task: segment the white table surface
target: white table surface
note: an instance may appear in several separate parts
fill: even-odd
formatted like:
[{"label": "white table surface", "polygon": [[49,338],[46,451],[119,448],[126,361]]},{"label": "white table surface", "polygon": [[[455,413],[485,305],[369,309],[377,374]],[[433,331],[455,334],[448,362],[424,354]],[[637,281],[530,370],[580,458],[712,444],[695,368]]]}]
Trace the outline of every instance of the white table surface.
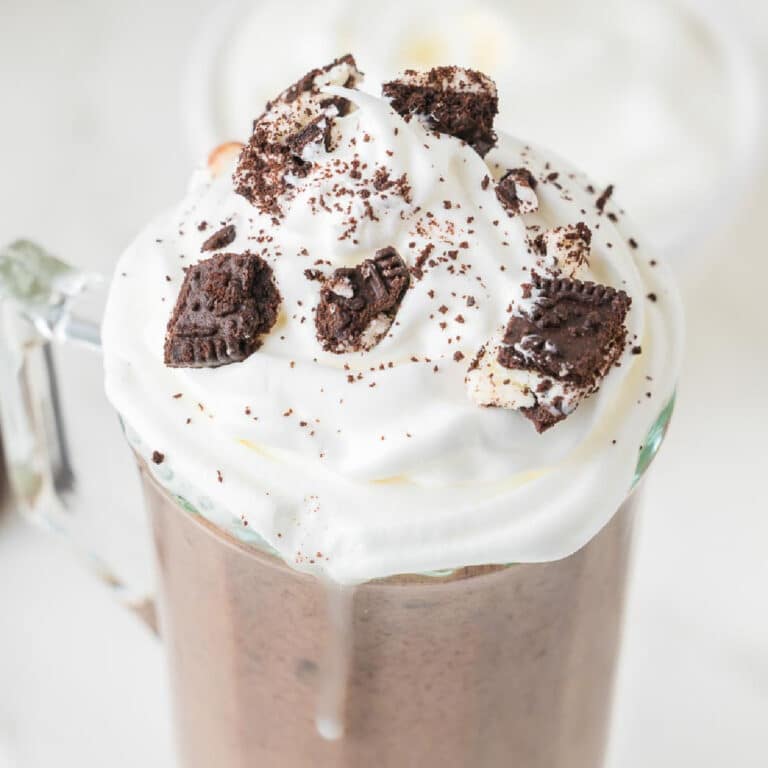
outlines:
[{"label": "white table surface", "polygon": [[[647,485],[632,588],[609,768],[766,768],[768,760],[768,502],[763,479],[768,471],[768,399],[765,394],[768,371],[768,251],[764,231],[768,208],[768,174],[764,173],[757,191],[734,223],[700,253],[706,269],[689,272],[684,288],[689,326],[688,352],[673,429]],[[0,242],[23,234],[37,239],[81,265],[105,272],[140,224],[182,194],[190,164],[180,127],[180,83],[190,40],[211,0],[134,4],[100,0],[0,0]],[[62,543],[7,515],[0,523],[0,768],[173,766],[173,748],[161,644],[131,616],[125,613]],[[768,14],[763,3],[741,0],[732,5],[751,20],[751,34],[768,47]],[[83,383],[84,401],[98,397],[98,380]]]}]

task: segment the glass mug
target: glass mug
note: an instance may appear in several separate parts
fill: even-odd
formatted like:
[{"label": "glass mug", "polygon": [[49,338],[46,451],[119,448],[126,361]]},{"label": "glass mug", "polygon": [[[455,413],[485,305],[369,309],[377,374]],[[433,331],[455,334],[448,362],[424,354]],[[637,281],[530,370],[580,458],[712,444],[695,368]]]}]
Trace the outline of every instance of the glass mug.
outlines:
[{"label": "glass mug", "polygon": [[[0,253],[0,361],[3,371],[1,403],[12,489],[19,505],[36,519],[67,534],[96,563],[103,577],[158,631],[167,648],[182,768],[265,766],[335,768],[341,766],[383,768],[494,768],[513,764],[530,768],[596,768],[603,762],[637,494],[630,495],[605,528],[577,553],[556,562],[465,567],[439,573],[403,574],[352,587],[333,586],[290,568],[265,546],[236,539],[203,518],[185,500],[168,494],[138,457],[141,483],[154,543],[156,588],[141,587],[105,542],[93,536],[94,520],[77,487],[81,476],[65,431],[52,347],[64,340],[99,349],[98,326],[76,318],[71,306],[92,279],[73,270],[29,242],[17,242]],[[635,488],[662,442],[674,402],[664,408],[644,444],[635,476]],[[95,507],[111,541],[124,541],[126,522],[113,512],[117,495],[113,490]]]},{"label": "glass mug", "polygon": [[8,488],[7,472],[5,460],[5,455],[2,443],[2,434],[0,430],[0,515],[4,511],[9,501],[10,494]]}]

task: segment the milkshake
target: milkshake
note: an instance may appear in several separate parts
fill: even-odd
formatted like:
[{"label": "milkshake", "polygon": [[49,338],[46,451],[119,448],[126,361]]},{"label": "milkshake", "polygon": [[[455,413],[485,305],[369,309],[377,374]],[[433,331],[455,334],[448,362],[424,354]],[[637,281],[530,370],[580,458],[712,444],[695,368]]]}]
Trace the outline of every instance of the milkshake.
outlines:
[{"label": "milkshake", "polygon": [[183,201],[148,227],[121,258],[113,281],[103,331],[107,391],[139,460],[157,546],[161,627],[169,648],[183,766],[262,764],[286,766],[501,766],[514,757],[529,768],[600,765],[618,640],[633,502],[627,499],[659,443],[671,411],[680,347],[680,309],[670,273],[645,247],[610,187],[599,188],[555,154],[497,131],[497,86],[481,72],[453,67],[404,72],[380,84],[366,82],[352,55],[312,71],[270,100],[248,136],[215,149],[195,174]]}]

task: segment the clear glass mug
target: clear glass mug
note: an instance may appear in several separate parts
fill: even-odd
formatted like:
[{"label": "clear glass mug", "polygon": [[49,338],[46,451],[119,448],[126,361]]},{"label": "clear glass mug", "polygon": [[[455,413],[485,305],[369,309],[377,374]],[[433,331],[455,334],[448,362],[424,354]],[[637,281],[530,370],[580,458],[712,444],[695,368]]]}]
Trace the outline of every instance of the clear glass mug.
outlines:
[{"label": "clear glass mug", "polygon": [[[57,340],[73,340],[98,349],[98,326],[76,319],[71,306],[90,278],[64,266],[30,243],[21,242],[0,253],[2,412],[12,489],[24,510],[81,544],[103,575],[152,626],[159,617],[159,632],[167,648],[182,768],[244,768],[251,765],[398,768],[495,768],[513,763],[528,768],[596,768],[601,764],[609,718],[636,499],[631,494],[604,529],[578,552],[558,562],[470,567],[430,574],[405,574],[343,589],[294,570],[265,548],[235,538],[203,519],[185,500],[169,495],[139,458],[141,483],[154,541],[156,588],[127,588],[124,565],[116,566],[115,550],[92,534],[97,515],[112,541],[125,539],[126,520],[114,513],[114,489],[90,517],[77,486],[81,478],[64,430],[52,348]],[[635,487],[658,449],[673,409],[670,401],[651,430],[638,464]]]}]

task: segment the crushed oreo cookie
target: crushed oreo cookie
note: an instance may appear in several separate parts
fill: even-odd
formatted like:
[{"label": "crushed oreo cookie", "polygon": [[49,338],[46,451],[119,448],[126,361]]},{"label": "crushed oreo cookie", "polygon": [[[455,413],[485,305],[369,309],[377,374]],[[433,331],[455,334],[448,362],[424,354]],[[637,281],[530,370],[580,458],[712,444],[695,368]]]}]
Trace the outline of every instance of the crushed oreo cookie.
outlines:
[{"label": "crushed oreo cookie", "polygon": [[[627,335],[625,319],[632,300],[625,292],[603,285],[564,278],[544,279],[534,272],[532,276],[534,288],[539,292],[533,310],[527,314],[516,314],[509,320],[497,356],[500,365],[508,369],[534,372],[550,383],[544,390],[534,393],[536,405],[520,409],[541,433],[567,416],[581,399],[597,391],[602,379],[616,362],[623,351]],[[552,382],[557,382],[559,394],[553,394]]]},{"label": "crushed oreo cookie", "polygon": [[234,225],[230,224],[220,229],[204,241],[201,247],[202,252],[218,250],[228,246],[236,239],[236,229]]},{"label": "crushed oreo cookie", "polygon": [[538,209],[538,198],[535,191],[538,182],[529,169],[522,167],[508,170],[496,184],[496,195],[504,207],[511,216],[522,214],[535,213]]},{"label": "crushed oreo cookie", "polygon": [[254,121],[252,136],[242,150],[233,177],[236,191],[264,213],[275,216],[282,215],[281,200],[292,186],[292,179],[305,177],[313,170],[312,153],[318,151],[331,151],[333,147],[332,135],[334,118],[348,114],[353,105],[346,99],[321,93],[321,89],[329,84],[355,88],[362,80],[362,73],[358,72],[353,56],[347,55],[322,68],[315,69],[267,104],[265,112]]},{"label": "crushed oreo cookie", "polygon": [[410,281],[409,271],[405,263],[394,248],[388,247],[378,251],[373,259],[367,259],[354,268],[338,268],[323,284],[320,294],[320,301],[315,314],[317,337],[325,350],[338,354],[371,349],[385,336],[391,326]]},{"label": "crushed oreo cookie", "polygon": [[248,252],[241,254],[218,254],[188,268],[167,330],[164,353],[165,364],[170,367],[215,367],[245,360],[262,345],[261,337],[270,330],[276,321],[281,299],[271,268],[260,256]]},{"label": "crushed oreo cookie", "polygon": [[420,116],[431,130],[451,135],[463,140],[484,157],[495,144],[494,120],[498,112],[498,96],[495,83],[485,75],[474,70],[451,66],[434,68],[425,73],[407,69],[400,78],[383,84],[383,95],[389,99],[393,109],[408,121],[415,115]]}]

